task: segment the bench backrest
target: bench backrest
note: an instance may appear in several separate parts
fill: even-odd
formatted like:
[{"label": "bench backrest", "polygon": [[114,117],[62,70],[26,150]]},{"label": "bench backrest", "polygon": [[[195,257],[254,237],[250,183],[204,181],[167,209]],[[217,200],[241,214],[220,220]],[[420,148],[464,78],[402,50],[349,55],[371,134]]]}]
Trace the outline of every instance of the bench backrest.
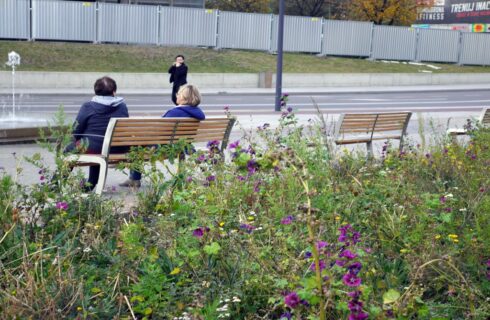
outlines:
[{"label": "bench backrest", "polygon": [[479,119],[480,123],[484,126],[486,126],[490,125],[490,108],[487,108],[483,109]]},{"label": "bench backrest", "polygon": [[[101,154],[107,156],[111,147],[123,147],[146,146],[171,144],[185,138],[188,142],[200,141],[219,140],[227,143],[231,129],[235,120],[226,118],[208,119],[201,121],[191,118],[157,118],[131,117],[129,118],[112,118],[107,128],[102,150]],[[199,135],[201,131],[202,136]]]},{"label": "bench backrest", "polygon": [[336,127],[335,137],[337,138],[348,135],[366,135],[372,138],[374,135],[397,131],[402,136],[405,134],[409,120],[411,116],[412,112],[390,112],[388,113],[370,113],[348,114],[342,114]]}]

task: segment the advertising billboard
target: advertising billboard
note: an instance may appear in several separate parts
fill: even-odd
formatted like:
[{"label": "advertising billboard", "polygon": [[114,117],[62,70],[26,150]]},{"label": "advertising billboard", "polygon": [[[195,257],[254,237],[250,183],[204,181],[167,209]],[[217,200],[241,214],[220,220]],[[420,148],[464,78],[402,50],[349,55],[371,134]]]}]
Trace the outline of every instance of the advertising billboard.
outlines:
[{"label": "advertising billboard", "polygon": [[420,6],[417,11],[417,24],[483,24],[490,23],[490,1],[466,0],[444,0],[434,1],[427,7],[427,2],[422,0],[423,1],[419,1]]}]

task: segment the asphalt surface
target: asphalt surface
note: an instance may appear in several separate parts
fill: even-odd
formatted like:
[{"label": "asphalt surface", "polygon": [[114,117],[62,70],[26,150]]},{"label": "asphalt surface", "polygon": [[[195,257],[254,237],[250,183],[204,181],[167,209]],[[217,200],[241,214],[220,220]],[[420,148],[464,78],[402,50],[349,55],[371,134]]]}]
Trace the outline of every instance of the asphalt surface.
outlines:
[{"label": "asphalt surface", "polygon": [[[361,93],[313,93],[307,94],[295,93],[290,95],[288,105],[294,108],[297,113],[303,113],[307,114],[316,113],[316,105],[324,113],[335,114],[347,112],[392,111],[441,112],[480,111],[482,107],[490,105],[490,90],[455,90],[453,91],[389,92]],[[223,108],[229,105],[231,113],[239,115],[269,115],[274,114],[274,94],[209,94],[204,96],[201,106],[209,116],[223,115]],[[75,117],[82,103],[91,99],[91,95],[77,94],[23,94],[16,97],[17,115],[40,115],[47,117],[55,113],[62,104],[66,113],[70,117]],[[123,94],[132,116],[157,116],[162,114],[167,110],[172,107],[169,95],[146,94]],[[0,114],[8,114],[12,112],[12,96],[7,94],[0,94]]]}]

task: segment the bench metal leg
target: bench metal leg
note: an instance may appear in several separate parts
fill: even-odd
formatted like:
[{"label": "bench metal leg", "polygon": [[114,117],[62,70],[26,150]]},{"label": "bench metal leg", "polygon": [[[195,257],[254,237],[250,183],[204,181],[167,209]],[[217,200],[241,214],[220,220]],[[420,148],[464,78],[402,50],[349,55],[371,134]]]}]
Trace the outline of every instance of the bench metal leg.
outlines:
[{"label": "bench metal leg", "polygon": [[367,151],[367,158],[368,160],[372,158],[373,156],[373,152],[372,141],[370,141],[366,143]]},{"label": "bench metal leg", "polygon": [[98,182],[96,187],[95,192],[97,195],[101,195],[103,191],[105,185],[107,174],[108,169],[108,165],[106,161],[102,161],[104,162],[100,164],[100,170]]}]

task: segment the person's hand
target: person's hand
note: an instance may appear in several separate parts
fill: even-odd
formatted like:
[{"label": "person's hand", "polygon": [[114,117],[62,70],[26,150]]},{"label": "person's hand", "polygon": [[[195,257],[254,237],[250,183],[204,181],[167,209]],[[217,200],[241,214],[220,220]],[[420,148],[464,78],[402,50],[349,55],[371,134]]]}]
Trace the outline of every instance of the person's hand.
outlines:
[{"label": "person's hand", "polygon": [[176,65],[176,67],[180,67],[181,65],[182,64],[177,62]]}]

